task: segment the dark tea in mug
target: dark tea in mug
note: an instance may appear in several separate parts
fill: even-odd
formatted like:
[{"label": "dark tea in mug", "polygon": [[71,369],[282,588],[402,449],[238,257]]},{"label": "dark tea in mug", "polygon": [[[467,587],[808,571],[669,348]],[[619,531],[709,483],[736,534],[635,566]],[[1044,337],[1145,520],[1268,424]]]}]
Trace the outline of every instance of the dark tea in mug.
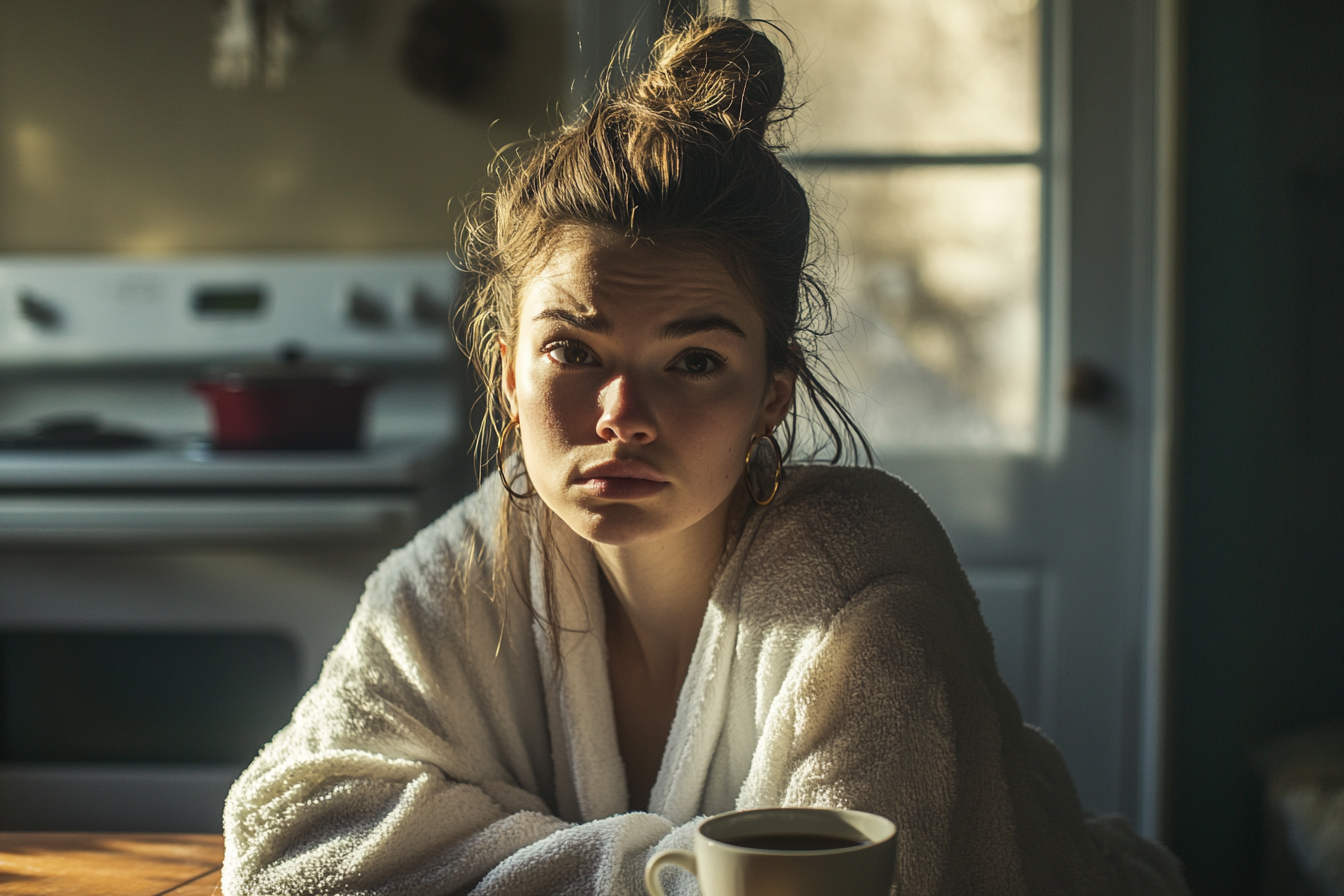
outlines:
[{"label": "dark tea in mug", "polygon": [[870,844],[870,840],[815,833],[771,833],[749,835],[727,839],[722,841],[742,848],[785,851],[818,851],[850,848]]}]

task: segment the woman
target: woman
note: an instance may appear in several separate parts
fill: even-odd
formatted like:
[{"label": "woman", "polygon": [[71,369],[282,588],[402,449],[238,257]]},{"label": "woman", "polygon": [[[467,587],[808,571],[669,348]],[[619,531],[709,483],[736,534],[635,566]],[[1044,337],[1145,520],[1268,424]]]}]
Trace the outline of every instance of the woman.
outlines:
[{"label": "woman", "polygon": [[923,503],[902,483],[873,469],[781,465],[790,452],[794,398],[804,398],[837,452],[864,442],[817,379],[807,336],[829,309],[807,272],[807,197],[765,140],[784,93],[781,55],[764,35],[733,19],[705,19],[663,37],[650,72],[621,91],[600,96],[580,123],[540,142],[507,173],[467,236],[467,258],[483,276],[473,306],[470,353],[485,382],[501,473],[381,565],[318,683],[235,786],[226,805],[226,893],[642,893],[641,868],[656,849],[688,845],[699,816],[762,805],[824,805],[867,809],[893,818],[899,830],[898,893],[1184,893],[1173,859],[1117,822],[1085,820],[1058,752],[1022,717],[995,669],[989,637],[946,536]]}]

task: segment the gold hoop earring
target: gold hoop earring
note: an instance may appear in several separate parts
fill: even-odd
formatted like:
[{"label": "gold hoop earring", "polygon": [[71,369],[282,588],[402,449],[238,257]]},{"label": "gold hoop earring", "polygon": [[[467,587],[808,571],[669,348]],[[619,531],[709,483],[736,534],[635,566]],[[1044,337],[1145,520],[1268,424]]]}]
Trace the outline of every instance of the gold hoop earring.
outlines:
[{"label": "gold hoop earring", "polygon": [[[772,502],[778,491],[782,474],[782,453],[777,442],[771,433],[767,433],[752,440],[745,461],[745,483],[750,496],[757,505],[766,506]],[[768,493],[764,498],[760,497],[761,493],[766,492],[765,488],[757,488],[754,482],[753,457],[758,454],[757,447],[763,442],[767,442],[774,457],[772,481],[769,486]]]},{"label": "gold hoop earring", "polygon": [[[515,499],[524,500],[530,497],[532,493],[529,481],[529,491],[520,494],[512,489],[510,479],[505,469],[506,461],[504,453],[509,434],[519,426],[517,418],[511,418],[500,433],[497,450],[497,471],[506,492]],[[526,476],[526,468],[520,452],[519,459],[519,466],[522,470],[524,476]]]}]

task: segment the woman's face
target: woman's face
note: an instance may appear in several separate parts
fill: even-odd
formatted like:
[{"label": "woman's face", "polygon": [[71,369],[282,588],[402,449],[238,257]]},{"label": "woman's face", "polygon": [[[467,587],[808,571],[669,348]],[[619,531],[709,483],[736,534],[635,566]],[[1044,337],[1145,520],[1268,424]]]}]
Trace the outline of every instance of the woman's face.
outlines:
[{"label": "woman's face", "polygon": [[751,440],[781,422],[792,399],[794,374],[767,372],[764,323],[748,297],[716,256],[700,250],[637,245],[601,231],[575,228],[565,232],[546,264],[521,292],[517,346],[505,346],[505,395],[518,421],[528,476],[545,503],[579,534],[592,541],[617,546],[662,537],[686,529],[725,509],[743,474],[743,462]]}]

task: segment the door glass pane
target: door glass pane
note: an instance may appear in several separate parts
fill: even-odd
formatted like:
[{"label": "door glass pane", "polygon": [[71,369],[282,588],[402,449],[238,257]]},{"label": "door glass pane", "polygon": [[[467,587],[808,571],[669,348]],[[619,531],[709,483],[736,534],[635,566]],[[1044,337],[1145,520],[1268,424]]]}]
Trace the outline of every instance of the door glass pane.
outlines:
[{"label": "door glass pane", "polygon": [[1041,365],[1041,316],[1039,295],[1040,171],[1032,165],[927,167],[868,170],[836,170],[812,175],[815,204],[823,218],[830,208],[842,261],[836,276],[841,306],[832,367],[850,393],[849,403],[879,453],[952,448],[1031,451],[1037,443]]},{"label": "door glass pane", "polygon": [[796,147],[799,151],[922,152],[1014,152],[1035,150],[1039,143],[1039,14],[1034,0],[770,0],[751,4],[752,15],[783,22],[804,72],[797,86],[796,99],[805,101]]}]

